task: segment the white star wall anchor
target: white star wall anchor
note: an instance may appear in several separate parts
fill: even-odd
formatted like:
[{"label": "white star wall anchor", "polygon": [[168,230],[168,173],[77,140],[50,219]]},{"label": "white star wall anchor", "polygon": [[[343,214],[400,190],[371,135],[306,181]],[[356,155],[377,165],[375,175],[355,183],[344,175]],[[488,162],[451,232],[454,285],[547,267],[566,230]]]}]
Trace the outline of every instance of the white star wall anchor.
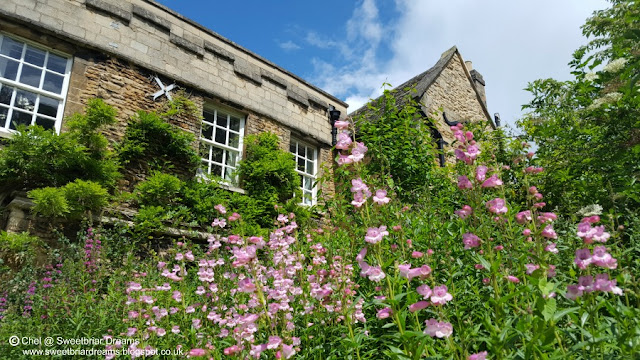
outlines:
[{"label": "white star wall anchor", "polygon": [[161,80],[156,76],[154,78],[160,88],[160,90],[153,94],[153,98],[154,102],[159,96],[165,95],[169,100],[173,100],[172,99],[170,92],[172,90],[176,87],[175,83],[167,86],[165,87]]}]

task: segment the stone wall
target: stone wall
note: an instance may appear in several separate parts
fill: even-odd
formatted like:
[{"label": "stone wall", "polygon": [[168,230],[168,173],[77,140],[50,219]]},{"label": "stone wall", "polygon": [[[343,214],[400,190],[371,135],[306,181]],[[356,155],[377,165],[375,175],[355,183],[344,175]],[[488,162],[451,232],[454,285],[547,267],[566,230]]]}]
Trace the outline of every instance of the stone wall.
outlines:
[{"label": "stone wall", "polygon": [[446,124],[443,119],[442,112],[446,112],[449,121],[488,121],[486,112],[481,104],[481,100],[470,82],[470,75],[461,57],[456,54],[443,70],[440,75],[427,90],[420,101],[427,109],[427,115],[437,120],[435,123],[439,131],[447,143],[451,144],[454,139],[453,133]]},{"label": "stone wall", "polygon": [[[11,24],[34,29],[48,37],[69,43],[72,47],[92,49],[115,58],[122,62],[129,62],[163,78],[168,82],[175,82],[203,93],[212,98],[226,101],[247,112],[255,113],[303,133],[307,137],[327,145],[331,144],[331,130],[327,118],[327,108],[332,105],[346,115],[346,104],[287,71],[215,33],[151,0],[4,0],[0,12],[0,30],[11,32]],[[54,48],[53,40],[41,44]],[[103,88],[107,92],[117,89]],[[143,88],[135,88],[142,93]]]}]

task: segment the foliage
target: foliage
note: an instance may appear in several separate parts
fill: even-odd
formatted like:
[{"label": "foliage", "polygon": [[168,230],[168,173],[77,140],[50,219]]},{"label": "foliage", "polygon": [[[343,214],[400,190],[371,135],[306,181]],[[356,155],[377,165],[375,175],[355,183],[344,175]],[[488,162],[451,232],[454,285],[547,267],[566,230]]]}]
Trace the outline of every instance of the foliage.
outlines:
[{"label": "foliage", "polygon": [[353,119],[357,134],[358,140],[367,144],[370,159],[365,170],[371,174],[377,174],[390,177],[402,200],[419,203],[424,200],[419,196],[424,188],[425,184],[432,185],[439,179],[436,173],[438,164],[436,144],[431,134],[434,124],[422,114],[419,106],[413,98],[414,89],[398,105],[395,94],[396,90],[385,89],[383,94],[378,100],[370,102],[365,111]]},{"label": "foliage", "polygon": [[163,206],[176,204],[181,202],[181,198],[180,193],[184,184],[179,178],[173,175],[157,172],[153,172],[147,179],[136,186],[134,193],[138,201],[142,204],[156,206]]},{"label": "foliage", "polygon": [[18,269],[31,261],[35,257],[37,250],[43,246],[43,242],[38,237],[32,236],[26,232],[20,233],[9,233],[5,231],[0,231],[0,268],[4,271],[14,269]]},{"label": "foliage", "polygon": [[194,141],[194,136],[168,123],[167,119],[158,114],[140,111],[129,122],[122,141],[117,147],[117,153],[122,163],[128,168],[136,168],[148,172],[153,170],[164,171],[172,170],[184,176],[192,177],[200,163],[200,159],[192,145]]},{"label": "foliage", "polygon": [[61,187],[48,187],[36,189],[29,191],[28,196],[34,201],[33,213],[47,217],[65,217],[78,218],[99,210],[107,205],[109,197],[108,191],[99,184],[95,182],[77,179]]},{"label": "foliage", "polygon": [[0,151],[0,186],[6,190],[16,189],[27,190],[48,186],[62,186],[76,179],[91,180],[111,188],[119,176],[118,171],[118,164],[107,149],[107,142],[103,135],[99,134],[100,128],[114,121],[115,111],[99,99],[94,99],[88,102],[85,115],[75,114],[70,122],[69,131],[59,135],[38,126],[22,127],[8,142]]},{"label": "foliage", "polygon": [[546,194],[548,202],[554,206],[561,206],[569,212],[574,212],[586,205],[597,204],[620,211],[637,209],[640,204],[640,117],[640,94],[637,80],[640,75],[640,3],[631,1],[613,0],[611,8],[596,12],[583,27],[583,35],[592,37],[589,43],[575,51],[571,65],[575,79],[567,81],[544,79],[534,81],[527,89],[534,97],[524,108],[530,111],[520,122],[530,140],[534,141],[538,148],[537,153],[538,163],[547,169],[542,178],[541,188]]},{"label": "foliage", "polygon": [[[261,209],[261,213],[258,219],[271,219],[276,213],[274,206],[286,202],[294,197],[294,202],[299,202],[301,194],[299,187],[300,177],[295,170],[296,165],[291,154],[281,149],[277,135],[267,132],[248,136],[245,141],[246,147],[244,158],[238,166],[238,173],[241,177],[243,187],[249,196],[257,200]],[[270,221],[259,221],[264,226],[269,226]]]}]

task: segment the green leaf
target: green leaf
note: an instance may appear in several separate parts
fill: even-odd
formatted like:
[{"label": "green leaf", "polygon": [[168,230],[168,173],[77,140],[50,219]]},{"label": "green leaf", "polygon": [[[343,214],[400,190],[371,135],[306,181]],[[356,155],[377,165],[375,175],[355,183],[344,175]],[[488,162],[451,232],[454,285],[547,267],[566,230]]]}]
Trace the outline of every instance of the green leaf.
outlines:
[{"label": "green leaf", "polygon": [[548,299],[547,299],[543,309],[542,314],[546,322],[553,318],[556,311],[557,304],[556,303],[556,299],[554,298],[550,298]]}]

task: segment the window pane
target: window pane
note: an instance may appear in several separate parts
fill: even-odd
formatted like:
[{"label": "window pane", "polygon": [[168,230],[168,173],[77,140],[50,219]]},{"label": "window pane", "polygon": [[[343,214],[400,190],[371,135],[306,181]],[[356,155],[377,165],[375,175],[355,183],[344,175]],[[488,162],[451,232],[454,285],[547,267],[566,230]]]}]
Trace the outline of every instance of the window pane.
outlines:
[{"label": "window pane", "polygon": [[0,48],[0,53],[14,58],[16,59],[20,59],[22,53],[23,43],[14,40],[6,37],[4,37],[2,45]]},{"label": "window pane", "polygon": [[226,165],[227,165],[235,167],[237,163],[238,153],[230,151],[227,151],[226,162],[225,160]]},{"label": "window pane", "polygon": [[26,91],[22,90],[18,90],[13,104],[15,107],[29,111],[34,111],[37,95],[33,93]]},{"label": "window pane", "polygon": [[233,173],[234,169],[228,167],[226,168],[225,169],[225,174],[224,179],[228,181],[233,183],[235,179],[234,178]]},{"label": "window pane", "polygon": [[303,203],[306,205],[312,205],[312,194],[309,192],[304,191],[303,194]]},{"label": "window pane", "polygon": [[55,71],[59,73],[64,73],[66,69],[67,63],[67,59],[64,58],[50,53],[49,54],[47,65],[47,69]]},{"label": "window pane", "polygon": [[304,180],[304,189],[307,190],[311,191],[313,187],[313,182],[311,178],[307,177],[305,177]]},{"label": "window pane", "polygon": [[202,161],[202,165],[201,170],[208,174],[210,173],[210,163],[207,161]]},{"label": "window pane", "polygon": [[219,128],[216,128],[215,135],[215,142],[224,145],[226,145],[226,131]]},{"label": "window pane", "polygon": [[25,56],[24,61],[30,64],[36,65],[42,67],[44,64],[45,56],[46,52],[42,50],[34,48],[28,45],[27,44],[27,49],[25,53]]},{"label": "window pane", "polygon": [[59,105],[59,101],[55,100],[56,99],[51,98],[41,95],[39,104],[38,109],[38,113],[41,114],[56,117],[57,115]]},{"label": "window pane", "polygon": [[306,170],[307,173],[310,174],[314,175],[314,163],[310,161],[307,161],[306,164],[307,165]]},{"label": "window pane", "polygon": [[222,149],[215,147],[212,146],[212,156],[211,160],[220,163],[222,163],[223,153],[224,152]]},{"label": "window pane", "polygon": [[305,168],[305,160],[301,158],[297,158],[297,169],[300,171],[304,172]]},{"label": "window pane", "polygon": [[42,70],[38,68],[25,64],[23,64],[19,82],[36,87],[39,87],[40,80],[42,72]]},{"label": "window pane", "polygon": [[314,149],[309,148],[307,155],[307,159],[312,161],[315,160],[315,153]]},{"label": "window pane", "polygon": [[217,114],[217,125],[218,125],[225,128],[227,127],[227,117],[228,115],[218,111]]},{"label": "window pane", "polygon": [[14,60],[2,57],[0,57],[0,77],[2,77],[10,80],[14,80],[16,79],[19,63]]},{"label": "window pane", "polygon": [[218,176],[218,177],[222,177],[222,167],[218,165],[212,164],[211,167],[211,175]]},{"label": "window pane", "polygon": [[211,146],[201,143],[199,147],[199,149],[200,157],[205,159],[210,160],[210,152]]},{"label": "window pane", "polygon": [[10,105],[11,98],[14,88],[3,85],[0,84],[1,88],[0,89],[0,103],[8,105]]},{"label": "window pane", "polygon": [[32,117],[32,115],[24,112],[18,111],[14,109],[13,112],[11,120],[10,129],[14,129],[13,130],[17,129],[18,124],[19,125],[24,125],[28,126],[31,125]]},{"label": "window pane", "polygon": [[6,124],[6,120],[8,115],[8,109],[3,107],[0,107],[0,127],[4,128]]},{"label": "window pane", "polygon": [[296,153],[296,143],[292,142],[291,144],[290,142],[290,152],[294,154]]},{"label": "window pane", "polygon": [[228,144],[230,147],[237,148],[239,147],[239,135],[234,133],[229,132],[229,144]]},{"label": "window pane", "polygon": [[42,117],[38,116],[36,119],[36,124],[39,125],[48,130],[54,130],[55,122],[55,120]]},{"label": "window pane", "polygon": [[204,111],[203,112],[203,120],[212,123],[214,123],[214,115],[212,112]]},{"label": "window pane", "polygon": [[240,124],[241,120],[237,118],[233,117],[230,118],[230,123],[229,128],[234,131],[239,131],[240,129]]},{"label": "window pane", "polygon": [[64,77],[50,72],[46,72],[44,81],[43,86],[43,90],[50,91],[61,95]]},{"label": "window pane", "polygon": [[203,123],[202,126],[202,138],[210,140],[214,139],[213,138],[213,126]]}]

